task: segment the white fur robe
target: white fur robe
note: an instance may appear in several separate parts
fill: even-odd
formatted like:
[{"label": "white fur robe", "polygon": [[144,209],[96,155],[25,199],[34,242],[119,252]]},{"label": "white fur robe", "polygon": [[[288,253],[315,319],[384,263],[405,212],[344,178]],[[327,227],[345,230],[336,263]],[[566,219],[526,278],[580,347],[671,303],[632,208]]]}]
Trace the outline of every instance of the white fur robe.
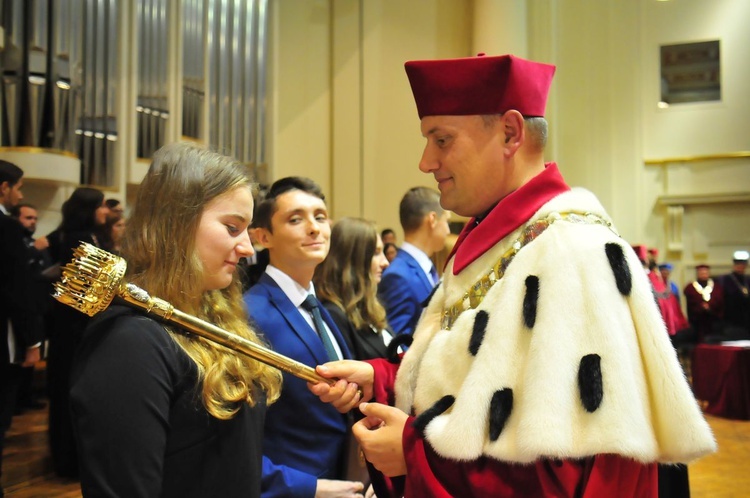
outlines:
[{"label": "white fur robe", "polygon": [[[422,414],[447,394],[456,398],[447,410],[430,420],[425,430],[426,439],[441,456],[470,461],[484,455],[501,461],[527,463],[542,458],[574,458],[606,453],[622,455],[643,462],[686,462],[716,450],[715,442],[686,381],[656,305],[649,282],[629,244],[605,226],[557,221],[518,253],[501,280],[492,287],[478,309],[464,311],[449,331],[440,329],[442,311],[457,301],[512,245],[524,228],[519,228],[455,276],[451,259],[441,283],[415,331],[413,344],[403,359],[396,382],[396,405],[408,413]],[[531,219],[544,219],[551,214],[574,211],[609,218],[596,198],[584,189],[574,189],[550,200]],[[594,411],[587,410],[582,403],[578,379],[580,359],[591,354],[600,356],[603,397]],[[499,437],[492,441],[489,435],[491,398],[495,392],[512,389],[512,407]],[[619,291],[604,247],[609,243],[621,245],[632,280],[632,289],[627,296]],[[538,277],[538,300],[533,327],[527,327],[522,311],[528,275]],[[481,310],[489,314],[484,336],[475,356],[469,350],[475,318]]]}]

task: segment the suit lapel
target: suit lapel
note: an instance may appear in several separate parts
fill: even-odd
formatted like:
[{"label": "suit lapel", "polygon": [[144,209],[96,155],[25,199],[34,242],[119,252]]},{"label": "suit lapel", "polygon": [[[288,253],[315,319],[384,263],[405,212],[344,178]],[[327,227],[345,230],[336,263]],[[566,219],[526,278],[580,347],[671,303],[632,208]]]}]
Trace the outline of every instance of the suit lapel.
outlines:
[{"label": "suit lapel", "polygon": [[[290,329],[306,347],[317,364],[322,364],[329,361],[324,347],[320,338],[315,330],[311,327],[298,310],[278,285],[271,277],[264,273],[258,283],[265,286],[268,292],[271,304],[276,308],[288,325]],[[330,316],[326,312],[324,316],[324,320],[331,328],[331,321]],[[321,308],[321,312],[326,311]],[[336,330],[334,325],[332,330]]]},{"label": "suit lapel", "polygon": [[411,270],[416,277],[422,284],[424,288],[425,292],[429,294],[432,290],[433,286],[429,280],[427,276],[414,257],[404,251],[405,261]]}]

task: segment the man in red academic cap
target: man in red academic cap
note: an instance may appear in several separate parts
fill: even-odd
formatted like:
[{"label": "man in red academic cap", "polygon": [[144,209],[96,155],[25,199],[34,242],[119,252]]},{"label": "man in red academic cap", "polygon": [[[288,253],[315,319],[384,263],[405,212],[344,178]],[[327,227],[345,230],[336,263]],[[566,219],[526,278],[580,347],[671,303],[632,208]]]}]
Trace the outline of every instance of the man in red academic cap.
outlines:
[{"label": "man in red academic cap", "polygon": [[[444,272],[443,283],[432,296],[415,331],[413,343],[398,366],[383,361],[330,363],[318,368],[322,375],[341,377],[363,389],[365,400],[377,400],[359,406],[367,417],[353,428],[369,461],[388,476],[405,476],[405,497],[554,496],[657,496],[657,462],[685,462],[715,450],[715,443],[681,371],[637,255],[616,232],[606,212],[592,193],[567,186],[556,164],[543,162],[548,123],[543,117],[554,67],[512,56],[481,57],[407,62],[406,67],[427,143],[418,167],[436,179],[443,208],[471,218],[458,240]],[[311,389],[343,411],[357,404],[359,394],[342,380],[332,387],[319,383]],[[383,405],[394,395],[395,407]]]},{"label": "man in red academic cap", "polygon": [[709,264],[700,264],[695,267],[696,273],[696,280],[686,285],[683,291],[686,299],[687,313],[691,327],[695,330],[699,342],[704,342],[707,337],[714,336],[722,331],[718,329],[724,313],[724,306],[723,289],[711,277]]}]

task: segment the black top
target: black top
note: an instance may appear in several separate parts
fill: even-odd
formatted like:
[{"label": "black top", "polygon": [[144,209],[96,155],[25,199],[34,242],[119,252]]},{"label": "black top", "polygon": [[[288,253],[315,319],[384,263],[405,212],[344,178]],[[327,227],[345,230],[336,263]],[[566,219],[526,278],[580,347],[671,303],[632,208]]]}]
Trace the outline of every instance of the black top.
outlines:
[{"label": "black top", "polygon": [[383,334],[369,326],[365,326],[359,329],[355,329],[353,325],[349,320],[342,309],[330,301],[322,301],[323,305],[326,309],[346,340],[347,344],[355,359],[359,360],[363,360],[379,358],[387,358],[387,347],[383,340]]},{"label": "black top", "polygon": [[222,421],[210,416],[203,406],[196,382],[196,366],[159,323],[122,306],[113,306],[95,318],[85,332],[76,360],[71,381],[71,408],[80,456],[82,492],[84,496],[154,497],[260,497],[262,454],[262,434],[266,405],[262,397],[254,408],[244,404],[233,419]]}]

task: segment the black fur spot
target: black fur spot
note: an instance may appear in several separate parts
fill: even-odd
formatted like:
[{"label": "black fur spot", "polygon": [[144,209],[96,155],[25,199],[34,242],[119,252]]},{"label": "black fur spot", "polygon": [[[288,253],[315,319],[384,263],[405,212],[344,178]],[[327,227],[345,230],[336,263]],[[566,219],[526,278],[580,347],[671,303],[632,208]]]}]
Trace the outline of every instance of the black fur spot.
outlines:
[{"label": "black fur spot", "polygon": [[470,340],[469,347],[469,351],[474,357],[477,354],[483,340],[488,322],[489,316],[487,312],[482,310],[477,313],[474,321],[472,334]]},{"label": "black fur spot", "polygon": [[523,308],[523,315],[525,324],[529,328],[533,328],[536,319],[539,288],[539,277],[532,275],[527,277],[525,281],[526,289],[526,293],[524,297]]},{"label": "black fur spot", "polygon": [[426,308],[429,304],[432,298],[437,290],[440,286],[442,282],[442,280],[441,279],[434,287],[428,296],[421,302],[421,307]]},{"label": "black fur spot", "polygon": [[578,381],[581,400],[584,407],[588,412],[593,412],[600,406],[603,396],[603,385],[602,374],[600,364],[601,357],[596,354],[590,354],[583,357],[580,362],[578,376]]},{"label": "black fur spot", "polygon": [[617,287],[622,295],[627,296],[630,294],[632,287],[632,279],[629,267],[626,262],[622,247],[618,244],[614,243],[607,243],[605,246],[605,250],[609,263],[614,275]]},{"label": "black fur spot", "polygon": [[491,400],[490,411],[490,419],[489,436],[491,441],[496,441],[499,437],[511,413],[513,404],[513,393],[511,388],[505,388],[494,393]]},{"label": "black fur spot", "polygon": [[428,424],[436,417],[440,415],[453,405],[455,401],[455,397],[450,395],[446,395],[435,403],[432,407],[426,410],[414,419],[413,425],[414,429],[424,438],[425,434],[424,433]]},{"label": "black fur spot", "polygon": [[386,355],[387,360],[391,363],[400,364],[401,358],[399,351],[398,352],[399,347],[404,346],[408,348],[413,343],[413,336],[410,334],[399,334],[395,336],[387,346]]}]

